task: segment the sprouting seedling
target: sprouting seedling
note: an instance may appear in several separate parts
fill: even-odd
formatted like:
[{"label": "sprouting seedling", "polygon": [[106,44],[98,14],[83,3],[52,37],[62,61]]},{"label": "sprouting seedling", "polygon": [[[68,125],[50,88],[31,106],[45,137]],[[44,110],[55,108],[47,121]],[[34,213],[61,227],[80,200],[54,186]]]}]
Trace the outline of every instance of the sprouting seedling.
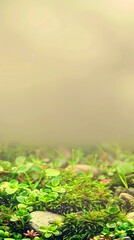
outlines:
[{"label": "sprouting seedling", "polygon": [[70,158],[69,163],[73,169],[77,163],[78,164],[80,160],[82,160],[84,155],[82,151],[80,150],[82,149],[74,150],[76,149],[72,149],[71,160]]},{"label": "sprouting seedling", "polygon": [[127,175],[132,173],[134,171],[134,167],[132,163],[130,162],[126,162],[118,161],[120,162],[116,162],[116,169],[119,177],[126,189],[128,189],[127,176]]},{"label": "sprouting seedling", "polygon": [[128,189],[128,185],[127,181],[126,176],[121,173],[118,173],[119,177],[126,189]]},{"label": "sprouting seedling", "polygon": [[72,168],[74,168],[75,164],[75,150],[73,148],[72,150],[71,163]]},{"label": "sprouting seedling", "polygon": [[[61,152],[58,150],[52,147],[50,147],[51,151],[49,154],[49,156],[52,162],[54,168],[60,167],[61,161],[64,157],[62,152]],[[55,157],[55,153],[57,156],[58,157]]]},{"label": "sprouting seedling", "polygon": [[97,161],[98,155],[96,154],[94,156],[93,163],[92,164],[94,168],[97,164]]},{"label": "sprouting seedling", "polygon": [[101,146],[99,145],[97,145],[97,147],[101,153],[102,152],[104,155],[105,153],[105,152]]}]

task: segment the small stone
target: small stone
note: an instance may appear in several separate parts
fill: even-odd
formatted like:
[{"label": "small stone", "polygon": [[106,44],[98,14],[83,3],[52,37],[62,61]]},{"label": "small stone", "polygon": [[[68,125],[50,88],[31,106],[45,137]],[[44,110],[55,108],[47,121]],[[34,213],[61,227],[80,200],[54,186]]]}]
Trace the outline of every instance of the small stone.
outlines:
[{"label": "small stone", "polygon": [[31,213],[30,212],[31,219],[29,223],[29,224],[31,227],[33,229],[39,233],[40,233],[39,228],[42,226],[46,226],[46,227],[50,225],[52,223],[57,220],[60,221],[62,221],[63,217],[62,215],[57,214],[47,211],[35,211]]},{"label": "small stone", "polygon": [[65,169],[71,169],[76,172],[83,172],[88,173],[88,171],[92,171],[90,172],[94,175],[92,176],[98,176],[98,170],[94,167],[90,165],[84,164],[76,164],[73,168],[70,166],[69,166]]},{"label": "small stone", "polygon": [[134,197],[131,195],[127,193],[121,193],[119,196],[120,198],[124,200],[129,202],[133,200],[134,200]]},{"label": "small stone", "polygon": [[130,187],[128,190],[129,194],[132,194],[130,195],[134,196],[134,188]]},{"label": "small stone", "polygon": [[127,236],[122,239],[124,240],[132,240],[131,237]]},{"label": "small stone", "polygon": [[125,201],[125,207],[127,212],[129,212],[129,210],[130,210],[132,205],[132,201],[134,201],[134,197],[131,195],[127,193],[122,193],[118,196]]},{"label": "small stone", "polygon": [[123,187],[121,186],[119,186],[115,188],[115,195],[118,196],[122,193],[124,193],[125,192]]},{"label": "small stone", "polygon": [[134,220],[134,212],[131,212],[127,214],[127,217],[130,221],[130,219]]},{"label": "small stone", "polygon": [[119,193],[126,193],[132,195],[130,196],[134,196],[134,188],[130,187],[131,188],[126,189],[120,186],[118,187],[116,187],[115,191],[115,195],[118,196],[121,194]]},{"label": "small stone", "polygon": [[42,162],[46,163],[50,163],[52,161],[48,158],[44,158],[43,160],[42,158]]},{"label": "small stone", "polygon": [[[122,239],[124,240],[132,240],[131,237],[127,236]],[[113,240],[120,240],[120,238],[116,239]]]}]

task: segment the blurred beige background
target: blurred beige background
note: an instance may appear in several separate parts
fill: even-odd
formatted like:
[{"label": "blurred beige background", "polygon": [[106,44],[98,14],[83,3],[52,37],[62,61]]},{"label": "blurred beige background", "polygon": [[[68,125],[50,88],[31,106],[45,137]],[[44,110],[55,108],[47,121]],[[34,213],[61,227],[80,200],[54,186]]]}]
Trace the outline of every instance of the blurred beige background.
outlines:
[{"label": "blurred beige background", "polygon": [[7,0],[5,1],[0,1],[0,141],[13,142],[59,144],[88,144],[120,140],[121,141],[129,141],[134,139],[134,0],[109,0],[105,1],[91,0],[14,0]]}]

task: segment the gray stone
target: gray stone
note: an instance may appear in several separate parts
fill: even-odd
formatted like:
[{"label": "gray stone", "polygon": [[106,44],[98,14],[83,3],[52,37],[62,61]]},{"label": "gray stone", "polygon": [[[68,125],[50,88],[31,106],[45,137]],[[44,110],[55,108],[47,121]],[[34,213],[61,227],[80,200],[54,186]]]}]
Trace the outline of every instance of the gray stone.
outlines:
[{"label": "gray stone", "polygon": [[58,214],[47,211],[35,211],[31,213],[30,212],[31,219],[29,223],[30,227],[35,230],[35,231],[40,232],[39,229],[42,226],[46,226],[46,227],[50,225],[52,223],[57,220],[60,221],[62,221],[63,217],[63,216]]},{"label": "gray stone", "polygon": [[[124,240],[132,240],[131,237],[127,236],[122,239]],[[120,238],[116,239],[113,240],[120,240]]]},{"label": "gray stone", "polygon": [[124,200],[129,202],[133,200],[134,200],[134,197],[131,195],[127,193],[121,193],[119,196],[120,198]]},{"label": "gray stone", "polygon": [[131,237],[127,236],[122,239],[124,240],[131,240]]},{"label": "gray stone", "polygon": [[130,187],[128,190],[128,193],[132,195],[133,197],[134,195],[134,188]]},{"label": "gray stone", "polygon": [[118,196],[122,193],[126,193],[129,194],[134,197],[134,188],[131,187],[127,189],[123,188],[125,187],[120,186],[116,188],[115,191],[115,195]]}]

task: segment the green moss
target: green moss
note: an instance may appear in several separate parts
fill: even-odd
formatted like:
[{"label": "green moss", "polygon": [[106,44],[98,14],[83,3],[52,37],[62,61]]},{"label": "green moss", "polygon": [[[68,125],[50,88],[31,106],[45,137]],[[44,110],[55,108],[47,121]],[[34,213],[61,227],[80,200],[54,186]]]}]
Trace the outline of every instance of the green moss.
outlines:
[{"label": "green moss", "polygon": [[[132,190],[134,187],[133,174],[134,156],[132,151],[123,150],[108,146],[98,147],[87,150],[83,153],[80,149],[71,151],[69,156],[63,151],[47,150],[49,149],[37,146],[32,147],[24,146],[6,146],[2,145],[0,149],[0,225],[1,234],[7,233],[9,238],[20,239],[24,239],[24,234],[29,228],[30,212],[37,210],[48,210],[54,212],[59,213],[64,215],[64,219],[63,224],[55,223],[56,232],[62,232],[61,236],[56,236],[55,232],[51,231],[50,237],[50,229],[46,229],[47,233],[45,237],[41,236],[36,238],[43,240],[49,235],[49,239],[73,240],[74,239],[87,240],[94,237],[99,239],[98,235],[103,234],[109,236],[122,237],[126,235],[133,237],[134,222],[126,220],[126,215],[128,211],[134,211],[134,203],[131,203],[129,209],[127,208],[124,200],[120,199],[115,191],[117,187],[124,191]],[[79,171],[75,171],[75,164],[88,164],[97,169],[99,174],[95,177],[92,173],[92,170],[87,172]],[[118,163],[121,165],[121,161],[128,169],[122,170]],[[64,168],[71,164],[71,170]]]}]

